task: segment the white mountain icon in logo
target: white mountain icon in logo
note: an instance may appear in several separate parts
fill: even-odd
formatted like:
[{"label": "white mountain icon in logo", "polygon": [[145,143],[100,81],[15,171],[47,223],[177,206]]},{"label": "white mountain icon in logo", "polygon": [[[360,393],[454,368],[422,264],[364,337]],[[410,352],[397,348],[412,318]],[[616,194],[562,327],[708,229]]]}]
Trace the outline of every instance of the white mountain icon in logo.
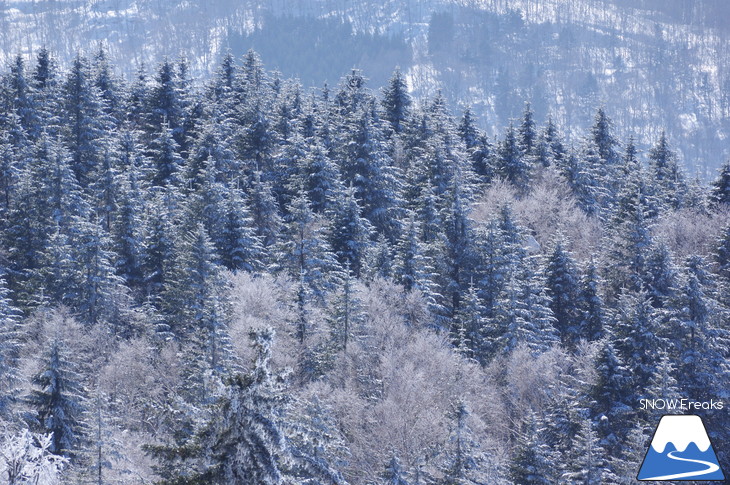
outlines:
[{"label": "white mountain icon in logo", "polygon": [[660,421],[637,478],[638,480],[657,481],[680,480],[724,480],[724,476],[701,418],[695,415],[664,415]]}]

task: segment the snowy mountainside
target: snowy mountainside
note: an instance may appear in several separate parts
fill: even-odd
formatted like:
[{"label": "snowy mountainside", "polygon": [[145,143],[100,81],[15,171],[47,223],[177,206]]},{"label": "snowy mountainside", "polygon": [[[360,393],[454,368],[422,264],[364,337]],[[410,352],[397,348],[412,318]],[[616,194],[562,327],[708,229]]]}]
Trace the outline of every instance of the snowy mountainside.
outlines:
[{"label": "snowy mountainside", "polygon": [[639,148],[648,149],[665,129],[672,144],[679,151],[689,174],[709,178],[729,154],[725,143],[730,132],[730,65],[727,30],[719,26],[724,11],[716,1],[631,2],[598,0],[390,0],[383,2],[334,0],[167,1],[163,0],[6,0],[0,3],[0,58],[6,62],[18,52],[29,57],[43,44],[64,61],[105,41],[112,56],[129,75],[145,64],[149,70],[164,56],[186,55],[194,72],[204,77],[215,70],[225,50],[239,56],[252,47],[261,53],[266,66],[298,78],[307,86],[333,85],[351,67],[362,68],[376,90],[397,65],[405,71],[415,97],[442,92],[453,105],[471,106],[485,128],[495,134],[519,114],[521,103],[529,100],[539,120],[550,115],[574,144],[580,145],[585,127],[598,106],[603,104],[616,122],[619,137],[635,136]]}]

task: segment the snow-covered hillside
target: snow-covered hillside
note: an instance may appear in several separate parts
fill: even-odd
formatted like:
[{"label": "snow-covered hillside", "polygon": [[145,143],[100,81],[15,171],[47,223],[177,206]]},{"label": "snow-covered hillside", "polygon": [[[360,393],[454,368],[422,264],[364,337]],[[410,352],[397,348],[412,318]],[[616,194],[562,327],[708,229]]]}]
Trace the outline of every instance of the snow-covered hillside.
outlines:
[{"label": "snow-covered hillside", "polygon": [[[406,72],[412,91],[418,96],[435,94],[439,89],[453,104],[470,105],[490,133],[496,133],[518,115],[523,101],[530,101],[539,120],[550,115],[575,144],[580,144],[583,134],[579,129],[588,123],[597,106],[604,105],[615,120],[622,139],[634,135],[640,148],[647,148],[667,129],[670,141],[683,156],[688,172],[709,178],[729,154],[725,144],[730,131],[730,65],[727,30],[708,27],[722,12],[713,0],[690,2],[675,0],[666,4],[617,0],[389,0],[384,2],[335,0],[218,0],[204,1],[150,0],[7,0],[0,3],[0,60],[6,62],[18,53],[30,57],[43,44],[64,61],[105,41],[111,55],[129,75],[145,64],[149,69],[166,56],[186,55],[195,74],[204,77],[216,69],[223,53],[229,49],[239,57],[251,46],[261,53],[267,66],[301,79],[306,86],[337,83],[337,77],[351,67],[361,67],[377,89],[397,65]],[[333,42],[342,48],[330,49]]]}]

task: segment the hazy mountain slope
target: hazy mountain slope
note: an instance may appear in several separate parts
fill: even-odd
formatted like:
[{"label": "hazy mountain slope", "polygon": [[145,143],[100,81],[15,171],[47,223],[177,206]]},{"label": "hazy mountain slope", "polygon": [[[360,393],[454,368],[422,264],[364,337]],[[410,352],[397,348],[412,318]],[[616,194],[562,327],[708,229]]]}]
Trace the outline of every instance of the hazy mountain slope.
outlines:
[{"label": "hazy mountain slope", "polygon": [[604,105],[616,121],[622,138],[633,134],[642,149],[652,144],[663,128],[683,155],[689,171],[708,176],[728,156],[725,140],[730,132],[729,66],[727,29],[717,28],[726,14],[718,1],[639,2],[588,0],[447,0],[423,2],[404,0],[381,2],[334,0],[267,0],[187,2],[180,1],[80,0],[38,2],[25,0],[0,1],[0,56],[27,55],[44,44],[64,60],[104,39],[111,54],[129,74],[142,64],[155,64],[162,56],[184,54],[190,59],[193,71],[203,75],[214,70],[223,52],[230,48],[237,56],[252,47],[261,52],[267,66],[300,78],[305,85],[333,84],[345,69],[362,67],[376,89],[397,65],[405,71],[416,95],[433,94],[440,88],[450,102],[473,106],[484,127],[494,132],[519,114],[520,102],[530,100],[539,120],[550,114],[575,144],[580,142],[581,130],[598,105]]}]

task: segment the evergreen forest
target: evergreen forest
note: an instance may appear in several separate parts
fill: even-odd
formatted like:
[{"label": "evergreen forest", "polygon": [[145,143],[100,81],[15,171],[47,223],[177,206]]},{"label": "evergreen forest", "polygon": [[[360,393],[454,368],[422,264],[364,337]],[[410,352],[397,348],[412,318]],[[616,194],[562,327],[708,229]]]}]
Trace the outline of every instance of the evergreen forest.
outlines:
[{"label": "evergreen forest", "polygon": [[[382,87],[354,68],[335,85],[310,87],[267,70],[254,50],[237,59],[228,53],[210,79],[194,80],[185,58],[169,59],[127,78],[102,47],[65,64],[44,48],[30,58],[16,57],[0,74],[0,482],[12,484],[500,485],[633,483],[657,422],[668,411],[645,409],[643,398],[730,402],[730,162],[708,183],[686,174],[667,134],[659,135],[650,150],[640,154],[632,138],[618,139],[611,113],[599,105],[578,143],[566,143],[556,122],[536,118],[527,99],[512,108],[520,114],[498,133],[484,132],[470,108],[454,113],[442,93],[423,99],[412,98],[406,77],[397,69]],[[721,463],[730,471],[730,419],[726,410],[700,410]]]}]

